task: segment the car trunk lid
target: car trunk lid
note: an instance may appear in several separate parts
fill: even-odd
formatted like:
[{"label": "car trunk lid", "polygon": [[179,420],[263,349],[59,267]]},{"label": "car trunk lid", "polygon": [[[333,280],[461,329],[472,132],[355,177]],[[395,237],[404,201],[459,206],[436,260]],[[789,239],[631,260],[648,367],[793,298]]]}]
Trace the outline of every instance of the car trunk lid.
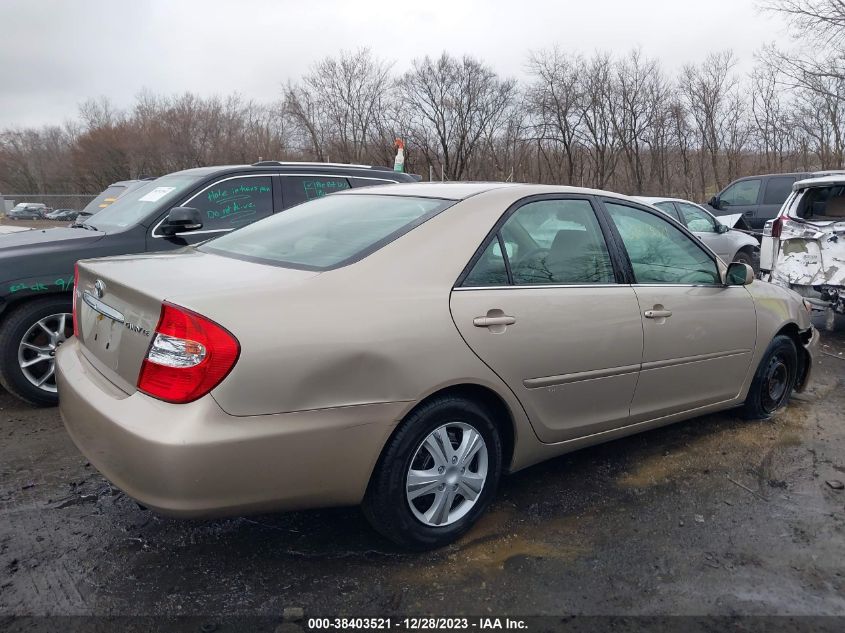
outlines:
[{"label": "car trunk lid", "polygon": [[280,288],[303,281],[317,273],[256,264],[187,249],[181,253],[167,253],[120,257],[80,262],[78,266],[77,307],[78,336],[85,356],[106,377],[127,394],[135,393],[141,367],[155,334],[164,300],[192,310],[192,297],[204,297],[203,305],[207,305],[209,296],[218,296],[225,303],[227,291],[249,288]]}]

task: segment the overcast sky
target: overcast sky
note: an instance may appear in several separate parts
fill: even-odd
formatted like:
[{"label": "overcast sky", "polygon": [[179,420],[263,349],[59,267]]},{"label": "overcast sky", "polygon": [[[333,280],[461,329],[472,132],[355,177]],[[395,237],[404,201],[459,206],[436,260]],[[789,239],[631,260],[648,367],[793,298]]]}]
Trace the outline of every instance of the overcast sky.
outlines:
[{"label": "overcast sky", "polygon": [[483,59],[505,76],[522,76],[528,51],[551,46],[588,53],[596,49],[622,53],[637,45],[670,68],[703,59],[707,52],[733,48],[745,72],[752,66],[754,51],[783,35],[780,19],[759,12],[753,0],[383,0],[0,0],[0,127],[56,124],[75,117],[77,105],[89,97],[108,96],[117,106],[128,106],[142,88],[157,93],[196,92],[205,95],[239,92],[246,97],[268,102],[279,97],[282,83],[303,73],[316,60],[327,55],[368,45],[378,56],[396,61],[395,70],[405,70],[413,58],[445,50],[456,55],[468,53]]}]

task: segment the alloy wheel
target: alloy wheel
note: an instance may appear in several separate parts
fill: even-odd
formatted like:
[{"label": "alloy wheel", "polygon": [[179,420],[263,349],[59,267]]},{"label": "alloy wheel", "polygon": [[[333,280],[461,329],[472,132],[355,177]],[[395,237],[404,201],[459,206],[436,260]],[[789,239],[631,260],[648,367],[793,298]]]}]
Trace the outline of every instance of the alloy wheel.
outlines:
[{"label": "alloy wheel", "polygon": [[53,393],[57,392],[55,373],[55,353],[59,346],[73,334],[72,315],[68,313],[57,313],[45,317],[39,320],[28,329],[22,338],[18,350],[18,363],[24,377],[33,385],[42,390]]}]

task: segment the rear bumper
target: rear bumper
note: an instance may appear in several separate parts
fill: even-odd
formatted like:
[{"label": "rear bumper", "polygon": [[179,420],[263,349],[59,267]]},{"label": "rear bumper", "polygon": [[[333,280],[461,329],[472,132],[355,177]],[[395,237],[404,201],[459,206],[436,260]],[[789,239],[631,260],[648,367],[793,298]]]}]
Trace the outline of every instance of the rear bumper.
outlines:
[{"label": "rear bumper", "polygon": [[61,414],[69,434],[79,449],[106,478],[144,505],[164,514],[189,517],[219,516],[272,510],[358,504],[362,499],[374,465],[405,404],[385,403],[270,415],[239,417],[225,414],[210,395],[183,406],[166,403],[137,392],[129,396],[115,387],[81,355],[78,341],[74,337],[62,346],[57,356],[57,376]]}]

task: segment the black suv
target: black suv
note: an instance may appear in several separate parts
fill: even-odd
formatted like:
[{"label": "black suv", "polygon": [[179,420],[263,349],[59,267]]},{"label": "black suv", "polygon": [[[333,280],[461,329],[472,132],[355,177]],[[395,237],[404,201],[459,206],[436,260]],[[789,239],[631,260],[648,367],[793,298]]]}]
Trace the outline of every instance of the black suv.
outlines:
[{"label": "black suv", "polygon": [[54,367],[55,349],[72,334],[72,294],[74,263],[80,259],[174,249],[207,240],[306,201],[339,190],[390,183],[415,181],[419,178],[383,168],[360,165],[263,161],[250,165],[198,168],[177,172],[152,180],[129,192],[76,227],[16,232],[0,236],[0,382],[8,391],[35,405],[54,405],[57,401]]},{"label": "black suv", "polygon": [[715,215],[741,214],[747,225],[754,229],[762,229],[767,221],[776,217],[783,203],[792,191],[793,184],[800,180],[840,173],[842,171],[826,171],[758,175],[742,178],[734,181],[718,194],[712,197],[707,204],[713,210]]}]

